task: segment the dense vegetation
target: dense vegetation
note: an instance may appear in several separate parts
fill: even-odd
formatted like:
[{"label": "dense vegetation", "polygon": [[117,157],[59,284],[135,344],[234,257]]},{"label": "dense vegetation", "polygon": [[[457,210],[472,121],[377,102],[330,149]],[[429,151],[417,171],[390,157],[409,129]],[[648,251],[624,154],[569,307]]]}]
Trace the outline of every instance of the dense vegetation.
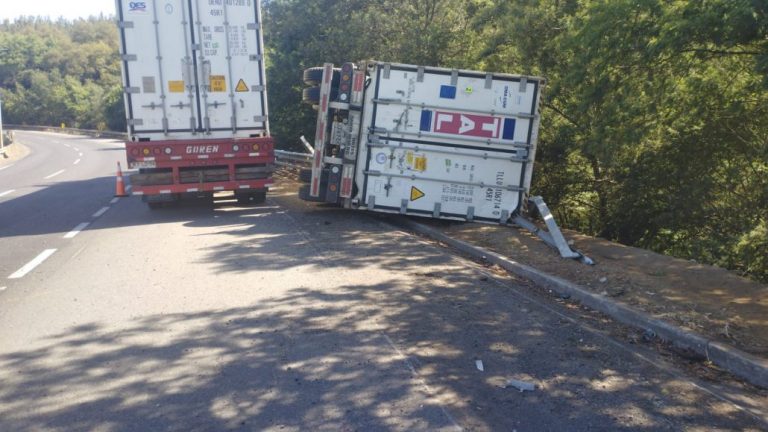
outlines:
[{"label": "dense vegetation", "polygon": [[55,22],[34,18],[26,18],[0,24],[0,96],[3,102],[3,120],[9,124],[58,125],[63,123],[69,127],[104,130],[125,130],[125,124],[118,50],[118,35],[114,22],[104,18],[70,22],[62,20]]},{"label": "dense vegetation", "polygon": [[[286,149],[295,145],[300,134],[313,135],[313,111],[301,104],[301,70],[324,63],[368,59],[545,76],[549,83],[543,100],[542,124],[533,191],[546,197],[562,224],[586,233],[678,256],[723,266],[768,282],[768,4],[763,0],[351,0],[269,0],[264,2],[272,132]],[[0,56],[0,77],[9,122],[58,124],[63,121],[83,127],[117,127],[122,121],[114,25],[100,19],[73,23],[26,21],[0,26],[0,49],[11,46],[11,54]]]}]

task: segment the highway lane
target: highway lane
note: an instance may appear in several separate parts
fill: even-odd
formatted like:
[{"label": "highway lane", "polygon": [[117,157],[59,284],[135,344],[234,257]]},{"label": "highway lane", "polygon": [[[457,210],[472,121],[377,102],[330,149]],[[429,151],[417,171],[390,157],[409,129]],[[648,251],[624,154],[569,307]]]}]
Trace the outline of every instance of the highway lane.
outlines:
[{"label": "highway lane", "polygon": [[0,288],[13,282],[1,282],[8,277],[14,279],[25,276],[32,265],[43,263],[48,255],[59,249],[63,236],[73,237],[94,219],[95,214],[111,202],[114,191],[114,176],[117,161],[125,161],[120,142],[110,140],[96,140],[70,135],[19,131],[16,135],[17,141],[30,149],[29,155],[0,170],[0,273]]},{"label": "highway lane", "polygon": [[[697,386],[652,351],[640,352],[580,324],[579,308],[550,304],[535,295],[527,282],[496,274],[368,215],[300,202],[295,197],[295,185],[282,181],[263,206],[239,208],[233,200],[219,200],[214,206],[195,202],[152,212],[136,198],[121,199],[75,238],[64,240],[62,229],[56,235],[57,252],[0,294],[0,430],[28,431],[265,430],[520,430],[761,430],[765,424]],[[767,401],[736,386],[727,389],[748,407],[757,408]],[[510,378],[536,383],[533,393],[504,387]]]}]

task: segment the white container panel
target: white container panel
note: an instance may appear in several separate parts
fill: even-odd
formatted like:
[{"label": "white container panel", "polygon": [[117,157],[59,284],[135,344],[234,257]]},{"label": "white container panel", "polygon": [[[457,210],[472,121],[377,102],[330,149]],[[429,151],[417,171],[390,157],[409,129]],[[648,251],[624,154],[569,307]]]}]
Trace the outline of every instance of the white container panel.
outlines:
[{"label": "white container panel", "polygon": [[522,197],[529,187],[526,177],[535,145],[539,96],[542,79],[494,74],[376,63],[369,70],[372,80],[366,92],[363,119],[367,138],[358,158],[357,180],[360,201],[370,209],[445,218],[469,219],[493,222],[503,221],[519,210]]},{"label": "white container panel", "polygon": [[528,144],[540,86],[540,81],[497,75],[485,75],[469,72],[453,74],[447,71],[439,73],[427,71],[420,72],[412,67],[390,66],[388,77],[385,68],[378,68],[374,98],[379,101],[374,125],[393,134],[414,135],[427,140],[443,140],[451,142],[482,142],[491,147],[504,147],[516,144]]},{"label": "white container panel", "polygon": [[202,46],[196,52],[203,71],[201,92],[204,128],[214,131],[239,131],[238,136],[247,136],[255,130],[266,130],[266,92],[264,76],[263,53],[260,36],[259,13],[253,0],[197,0],[196,13],[197,19],[195,25],[197,41]]},{"label": "white container panel", "polygon": [[193,119],[197,116],[193,101],[195,80],[184,82],[183,59],[189,56],[190,27],[184,24],[189,14],[186,1],[179,0],[162,5],[151,2],[119,0],[118,11],[122,10],[123,20],[124,83],[127,91],[127,112],[133,128],[132,134],[143,136],[162,136],[166,129],[172,134],[189,135],[194,129]]},{"label": "white container panel", "polygon": [[121,35],[126,106],[130,135],[135,138],[165,139],[226,138],[268,134],[267,104],[260,19],[259,0],[116,0]]},{"label": "white container panel", "polygon": [[508,160],[486,158],[483,151],[452,150],[439,146],[403,144],[391,147],[372,147],[368,173],[376,173],[367,175],[368,186],[366,202],[374,202],[376,209],[399,212],[404,208],[408,214],[433,215],[437,210],[442,217],[465,219],[477,219],[498,222],[504,214],[508,217],[517,209],[521,194],[519,190],[509,190],[520,184],[522,173],[522,163],[512,163]]}]

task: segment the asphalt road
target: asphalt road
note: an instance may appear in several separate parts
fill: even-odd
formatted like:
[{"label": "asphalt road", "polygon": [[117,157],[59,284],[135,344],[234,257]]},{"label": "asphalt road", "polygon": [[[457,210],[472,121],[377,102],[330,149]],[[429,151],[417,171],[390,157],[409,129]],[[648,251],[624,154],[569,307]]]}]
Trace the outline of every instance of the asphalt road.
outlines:
[{"label": "asphalt road", "polygon": [[[264,206],[238,207],[234,200],[218,200],[214,205],[193,202],[152,212],[135,197],[113,201],[115,160],[124,159],[114,142],[19,132],[18,140],[27,144],[33,153],[0,172],[0,198],[0,431],[10,431],[429,430],[524,431],[667,430],[765,430],[764,397],[730,383],[713,393],[650,349],[635,347],[582,324],[580,308],[537,297],[527,282],[500,275],[398,229],[378,217],[299,202],[289,182],[281,181]],[[527,393],[505,385],[512,378],[538,386]],[[47,250],[56,250],[35,266],[27,266]],[[71,237],[74,227],[88,225]]]}]

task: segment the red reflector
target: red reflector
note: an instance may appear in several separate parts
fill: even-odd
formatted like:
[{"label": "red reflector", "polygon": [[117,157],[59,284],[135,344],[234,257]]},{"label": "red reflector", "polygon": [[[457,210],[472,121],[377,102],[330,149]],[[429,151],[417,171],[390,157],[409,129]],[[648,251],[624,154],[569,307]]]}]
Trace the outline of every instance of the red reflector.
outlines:
[{"label": "red reflector", "polygon": [[134,148],[131,150],[131,154],[135,156],[138,156],[140,154],[140,150],[138,148]]},{"label": "red reflector", "polygon": [[159,155],[160,153],[161,155],[162,150],[159,148],[154,148],[154,153]]},{"label": "red reflector", "polygon": [[337,190],[337,186],[335,185],[330,185],[329,188],[332,192],[335,192]]}]

